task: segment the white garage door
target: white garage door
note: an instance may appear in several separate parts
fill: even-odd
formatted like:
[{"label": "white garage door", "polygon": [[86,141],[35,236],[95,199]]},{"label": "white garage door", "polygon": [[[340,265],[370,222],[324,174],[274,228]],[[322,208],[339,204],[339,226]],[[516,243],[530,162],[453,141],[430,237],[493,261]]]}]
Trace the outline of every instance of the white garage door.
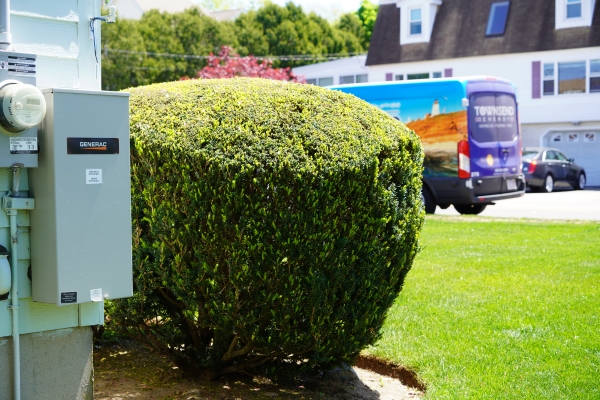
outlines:
[{"label": "white garage door", "polygon": [[564,152],[567,157],[574,158],[576,163],[584,168],[586,172],[588,186],[600,186],[600,131],[591,131],[565,132],[552,132],[547,134],[544,138],[544,145],[550,147],[556,148]]}]

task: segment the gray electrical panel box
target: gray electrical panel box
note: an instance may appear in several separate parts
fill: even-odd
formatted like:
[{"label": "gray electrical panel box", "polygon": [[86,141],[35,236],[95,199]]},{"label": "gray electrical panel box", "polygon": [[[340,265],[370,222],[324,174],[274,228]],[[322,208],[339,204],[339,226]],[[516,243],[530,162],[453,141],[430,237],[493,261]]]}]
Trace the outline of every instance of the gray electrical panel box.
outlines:
[{"label": "gray electrical panel box", "polygon": [[[38,151],[37,128],[33,127],[12,137],[0,133],[0,167],[9,167],[16,163],[20,163],[27,168],[34,168],[38,166]],[[36,86],[36,55],[32,54],[12,52],[8,51],[0,51],[0,82],[8,81],[12,80]]]},{"label": "gray electrical panel box", "polygon": [[30,196],[36,199],[36,208],[30,212],[31,229],[32,301],[62,305],[90,302],[131,296],[133,290],[132,275],[130,187],[129,118],[128,93],[58,89],[43,89],[47,107],[46,115],[39,129],[40,151],[38,168],[30,170]]}]

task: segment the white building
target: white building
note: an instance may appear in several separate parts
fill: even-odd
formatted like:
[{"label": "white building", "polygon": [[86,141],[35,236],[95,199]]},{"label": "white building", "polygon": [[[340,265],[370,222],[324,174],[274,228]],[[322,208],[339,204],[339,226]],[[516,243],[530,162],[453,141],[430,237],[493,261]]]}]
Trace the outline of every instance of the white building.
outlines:
[{"label": "white building", "polygon": [[[380,0],[379,10],[366,63],[369,82],[475,75],[493,75],[508,79],[516,85],[523,136],[523,146],[551,146],[561,149],[586,169],[589,186],[600,186],[600,9],[594,0]],[[320,64],[323,73],[319,74],[317,66],[312,66],[311,76],[332,75],[332,62]],[[297,67],[294,73],[301,73]]]},{"label": "white building", "polygon": [[329,86],[338,84],[361,83],[368,82],[368,69],[365,64],[368,56],[362,55],[321,63],[308,65],[294,68],[293,71],[294,74],[304,76],[309,84],[321,86]]}]

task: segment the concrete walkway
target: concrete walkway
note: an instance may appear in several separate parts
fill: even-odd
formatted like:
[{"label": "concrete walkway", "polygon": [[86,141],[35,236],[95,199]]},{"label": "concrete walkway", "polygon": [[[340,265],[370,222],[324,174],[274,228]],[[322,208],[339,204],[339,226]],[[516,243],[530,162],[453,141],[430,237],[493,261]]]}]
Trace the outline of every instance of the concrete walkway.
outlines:
[{"label": "concrete walkway", "polygon": [[[571,190],[562,186],[552,193],[545,193],[527,192],[524,196],[519,198],[499,201],[494,206],[488,206],[479,216],[483,217],[551,219],[558,220],[593,220],[600,221],[600,187],[590,188],[583,191]],[[460,215],[452,206],[445,210],[436,207],[436,215]]]}]

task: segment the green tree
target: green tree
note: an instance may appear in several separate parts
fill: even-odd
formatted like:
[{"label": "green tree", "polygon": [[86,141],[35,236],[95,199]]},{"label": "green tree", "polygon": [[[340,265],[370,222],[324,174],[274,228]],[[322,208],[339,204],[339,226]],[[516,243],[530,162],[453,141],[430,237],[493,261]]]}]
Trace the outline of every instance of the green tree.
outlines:
[{"label": "green tree", "polygon": [[[237,46],[235,30],[232,24],[221,23],[201,13],[198,9],[193,8],[183,12],[173,14],[151,11],[143,15],[141,21],[134,21],[118,19],[116,24],[106,24],[103,33],[103,88],[114,90],[151,83],[177,80],[184,76],[192,76],[207,63],[206,57],[211,53],[216,53],[223,45]],[[165,56],[165,54],[174,54],[189,55],[185,57]]]},{"label": "green tree", "polygon": [[357,12],[358,17],[361,21],[364,28],[363,45],[366,49],[369,46],[374,26],[377,16],[378,10],[378,6],[374,4],[369,0],[362,0],[361,6]]},{"label": "green tree", "polygon": [[[360,41],[363,40],[352,31],[345,30],[331,24],[325,19],[313,13],[307,14],[299,7],[290,2],[283,7],[270,3],[256,11],[252,11],[241,16],[235,22],[236,31],[240,46],[239,51],[241,55],[298,55],[345,54],[365,51]],[[314,61],[283,60],[274,62],[275,67],[300,66]]]},{"label": "green tree", "polygon": [[318,55],[359,53],[366,50],[362,21],[356,14],[346,14],[335,27],[325,19],[313,13],[306,14],[301,7],[289,2],[283,8],[266,0],[263,7],[240,15],[235,22],[219,22],[203,13],[197,8],[192,8],[181,13],[161,13],[155,10],[144,14],[140,21],[127,21],[119,19],[116,24],[106,24],[103,33],[103,88],[115,90],[145,84],[178,80],[183,77],[192,77],[207,64],[207,55],[218,53],[222,46],[228,46],[242,56],[254,55],[258,57],[271,56],[308,55],[316,58],[307,60],[273,59],[273,68],[300,66],[318,61]]},{"label": "green tree", "polygon": [[[113,24],[105,24],[102,28],[102,40],[104,44],[104,49],[102,49],[102,88],[105,90],[119,90],[124,88],[142,85],[149,83],[143,70],[138,68],[144,64],[147,57],[143,54],[146,50],[143,38],[137,29],[138,22],[129,20],[117,19],[117,22]],[[120,51],[108,52],[109,49],[114,50],[122,50]]]},{"label": "green tree", "polygon": [[239,16],[232,25],[232,28],[235,32],[239,45],[237,49],[240,55],[245,56],[249,55],[262,56],[269,54],[269,43],[262,24],[257,20],[256,11],[250,11]]},{"label": "green tree", "polygon": [[348,13],[341,16],[339,20],[336,24],[336,28],[353,36],[359,39],[362,46],[364,44],[365,32],[365,28],[362,22],[356,13]]}]

